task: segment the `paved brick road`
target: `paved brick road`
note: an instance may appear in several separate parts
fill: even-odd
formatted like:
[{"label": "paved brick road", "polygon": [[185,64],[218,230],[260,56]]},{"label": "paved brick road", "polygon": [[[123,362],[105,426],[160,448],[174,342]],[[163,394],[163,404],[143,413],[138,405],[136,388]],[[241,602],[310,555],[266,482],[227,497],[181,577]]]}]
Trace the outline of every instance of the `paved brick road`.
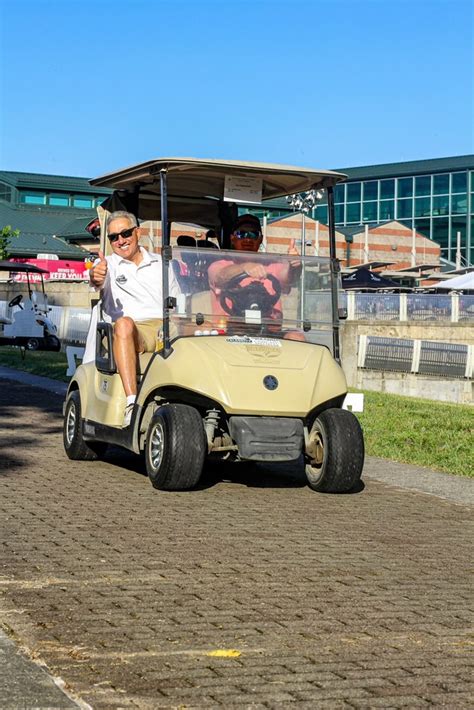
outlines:
[{"label": "paved brick road", "polygon": [[[164,708],[251,707],[346,708],[447,706],[451,708],[472,707],[468,628],[471,594],[469,572],[471,541],[469,508],[424,494],[400,490],[369,479],[361,493],[342,496],[319,495],[306,488],[300,473],[277,472],[253,477],[248,469],[207,471],[201,490],[179,494],[154,492],[135,457],[114,450],[103,463],[69,462],[61,451],[61,400],[51,393],[4,380],[0,389],[0,463],[1,471],[0,532],[3,542],[0,555],[1,617],[20,640],[92,708]],[[241,654],[228,657],[211,656],[210,652],[233,649]]]}]

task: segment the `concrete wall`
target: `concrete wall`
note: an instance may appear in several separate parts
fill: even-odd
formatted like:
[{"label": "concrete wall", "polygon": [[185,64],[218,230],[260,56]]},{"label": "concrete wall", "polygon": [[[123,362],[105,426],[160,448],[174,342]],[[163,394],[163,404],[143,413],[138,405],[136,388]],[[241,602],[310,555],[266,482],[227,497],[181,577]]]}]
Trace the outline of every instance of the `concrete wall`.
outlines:
[{"label": "concrete wall", "polygon": [[443,323],[422,324],[418,323],[380,323],[357,321],[359,322],[345,322],[341,328],[341,343],[342,363],[349,387],[390,393],[456,403],[474,404],[474,383],[470,380],[439,377],[415,374],[358,369],[358,335],[368,335],[382,337],[415,339],[466,344],[474,344],[474,325]]}]

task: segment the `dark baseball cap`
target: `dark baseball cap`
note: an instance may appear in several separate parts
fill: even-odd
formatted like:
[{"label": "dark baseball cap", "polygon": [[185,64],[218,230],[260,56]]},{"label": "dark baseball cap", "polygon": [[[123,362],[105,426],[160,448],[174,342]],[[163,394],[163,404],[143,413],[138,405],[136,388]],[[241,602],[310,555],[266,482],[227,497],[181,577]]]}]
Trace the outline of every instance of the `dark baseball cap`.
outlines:
[{"label": "dark baseball cap", "polygon": [[238,217],[233,227],[233,231],[236,231],[241,226],[245,224],[250,224],[254,226],[261,233],[261,224],[259,218],[254,215],[250,214],[246,214]]}]

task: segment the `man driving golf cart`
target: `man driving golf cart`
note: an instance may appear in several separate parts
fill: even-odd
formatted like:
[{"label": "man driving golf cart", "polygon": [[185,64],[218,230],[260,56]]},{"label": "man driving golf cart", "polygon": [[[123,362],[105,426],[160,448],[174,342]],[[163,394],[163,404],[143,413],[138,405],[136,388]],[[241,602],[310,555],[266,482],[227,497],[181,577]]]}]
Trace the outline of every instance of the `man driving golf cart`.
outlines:
[{"label": "man driving golf cart", "polygon": [[[108,444],[116,444],[144,456],[147,473],[155,489],[178,490],[193,488],[198,483],[206,459],[267,462],[296,461],[303,457],[308,484],[317,491],[338,492],[351,490],[360,479],[364,456],[363,436],[355,415],[342,408],[348,389],[339,361],[338,282],[339,270],[335,247],[333,188],[344,176],[334,172],[268,164],[181,158],[165,158],[144,163],[92,180],[93,185],[116,189],[100,208],[102,252],[113,251],[114,237],[120,243],[129,239],[130,223],[116,228],[106,218],[117,209],[129,211],[141,220],[162,222],[161,273],[153,288],[162,287],[162,348],[137,354],[136,399],[129,427],[122,428],[127,396],[114,357],[112,327],[98,319],[96,360],[82,364],[71,379],[65,403],[64,446],[69,458],[91,460],[103,455]],[[222,247],[228,247],[234,238],[244,243],[256,225],[240,224],[245,235],[238,237],[233,227],[236,216],[235,202],[243,186],[251,186],[263,201],[313,189],[327,189],[330,244],[330,257],[298,256],[298,268],[294,268],[295,255],[247,253],[240,249],[213,251],[208,284],[200,282],[194,292],[172,295],[174,250],[170,245],[171,222],[194,223],[223,235]],[[239,268],[237,284],[216,280],[214,261],[221,260]],[[290,275],[281,282],[268,279],[269,261],[276,263],[278,273]],[[224,312],[213,313],[212,299],[217,299]],[[258,277],[243,285],[249,271]],[[277,329],[273,312],[280,312]],[[175,252],[182,260],[185,248]],[[257,294],[255,281],[264,286]],[[299,337],[287,338],[286,333],[296,333]],[[199,254],[199,249],[192,248],[187,253]],[[265,288],[265,280],[271,281],[271,289]],[[105,236],[110,227],[112,242]]]}]

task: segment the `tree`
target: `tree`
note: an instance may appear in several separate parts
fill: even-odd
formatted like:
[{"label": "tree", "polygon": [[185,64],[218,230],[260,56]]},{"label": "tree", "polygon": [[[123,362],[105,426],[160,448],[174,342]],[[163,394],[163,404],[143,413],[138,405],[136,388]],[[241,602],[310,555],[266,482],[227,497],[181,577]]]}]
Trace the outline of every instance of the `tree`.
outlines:
[{"label": "tree", "polygon": [[12,239],[18,237],[20,233],[19,229],[12,230],[11,226],[9,225],[3,227],[0,231],[0,260],[7,260],[10,255],[9,248]]}]

